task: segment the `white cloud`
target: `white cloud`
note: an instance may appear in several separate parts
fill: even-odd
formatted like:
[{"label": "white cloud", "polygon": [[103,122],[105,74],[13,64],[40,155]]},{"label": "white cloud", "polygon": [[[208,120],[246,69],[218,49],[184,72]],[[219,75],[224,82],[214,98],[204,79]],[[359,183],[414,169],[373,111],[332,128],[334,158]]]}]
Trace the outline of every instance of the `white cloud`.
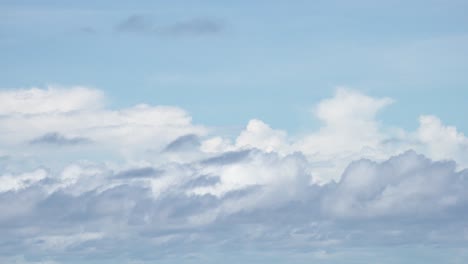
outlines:
[{"label": "white cloud", "polygon": [[229,139],[221,138],[223,137],[215,136],[217,137],[210,138],[203,141],[202,142],[202,146],[201,144],[200,150],[207,153],[219,153],[227,151],[231,151],[235,149],[235,148],[232,144]]},{"label": "white cloud", "polygon": [[379,110],[393,102],[388,98],[376,99],[362,94],[358,92],[342,88],[338,90],[333,98],[324,100],[319,103],[314,112],[317,118],[323,122],[324,126],[321,127],[319,131],[308,136],[298,144],[298,148],[305,153],[311,154],[318,153],[322,155],[335,155],[340,153],[359,152],[366,148],[375,148],[384,137],[379,129],[379,123],[374,119]]},{"label": "white cloud", "polygon": [[378,112],[393,102],[390,98],[374,98],[352,90],[344,88],[340,88],[336,92],[333,98],[322,100],[317,106],[314,111],[315,115],[323,124],[318,131],[308,135],[294,143],[294,148],[304,153],[311,159],[319,163],[326,164],[320,171],[316,171],[317,180],[322,181],[327,181],[331,179],[338,179],[344,168],[353,160],[371,156],[380,158],[384,158],[388,155],[382,155],[381,143],[389,136],[382,132],[380,123],[375,118]]},{"label": "white cloud", "polygon": [[417,137],[425,147],[428,154],[435,159],[453,159],[465,166],[468,166],[468,140],[463,133],[457,131],[456,127],[450,126],[445,126],[440,119],[434,116],[421,116],[419,120],[420,125],[417,131]]},{"label": "white cloud", "polygon": [[[428,236],[428,228],[434,233],[444,233],[447,225],[440,225],[441,217],[453,227],[462,228],[466,214],[462,209],[468,207],[468,197],[464,190],[468,187],[467,172],[456,172],[454,162],[435,162],[413,152],[407,152],[380,163],[364,160],[355,161],[346,169],[340,181],[323,185],[309,184],[309,170],[314,168],[303,156],[296,154],[284,156],[275,153],[252,150],[239,157],[181,164],[165,164],[142,175],[140,169],[122,169],[98,167],[88,164],[77,164],[66,167],[56,175],[52,174],[16,191],[0,193],[0,226],[13,225],[2,239],[24,239],[23,244],[17,246],[17,250],[29,255],[66,255],[70,252],[91,252],[105,256],[125,245],[126,241],[139,241],[140,247],[170,248],[184,251],[184,244],[194,249],[200,244],[215,246],[217,241],[233,239],[237,243],[254,243],[272,250],[313,246],[324,250],[349,243],[386,243],[384,239],[392,239],[393,243],[410,243],[404,234],[410,233],[420,241],[435,243],[439,241],[434,235]],[[358,232],[345,224],[357,219],[364,225]],[[463,231],[461,237],[453,234],[442,237],[446,241],[455,242],[465,238]],[[394,221],[417,221],[421,227],[409,227]],[[12,210],[18,201],[22,209]],[[98,251],[99,245],[108,245]],[[369,241],[359,240],[362,235]]]},{"label": "white cloud", "polygon": [[88,110],[98,109],[102,107],[104,103],[104,97],[102,92],[98,90],[78,86],[69,88],[57,87],[52,86],[45,89],[34,88],[17,90],[6,90],[0,91],[0,115],[19,114],[29,114],[31,115],[49,113],[61,113],[82,110]]},{"label": "white cloud", "polygon": [[[61,89],[54,88],[40,89],[34,88],[27,90],[0,92],[0,128],[0,146],[23,153],[30,151],[26,143],[51,134],[59,135],[65,139],[83,138],[82,142],[93,142],[95,152],[103,152],[109,155],[119,155],[128,157],[152,149],[160,150],[167,144],[178,137],[187,134],[204,134],[207,129],[192,124],[190,116],[183,110],[177,107],[140,105],[124,109],[114,110],[102,108],[104,99],[100,91],[88,88],[78,87],[79,88]],[[31,152],[38,151],[37,147]]]},{"label": "white cloud", "polygon": [[241,132],[236,141],[236,146],[240,147],[253,148],[257,148],[268,152],[277,151],[282,152],[287,149],[286,132],[272,129],[272,128],[260,120],[254,119],[250,120],[245,130]]},{"label": "white cloud", "polygon": [[242,191],[250,188],[254,189],[259,188],[253,195],[248,195],[242,202],[238,200],[224,204],[220,210],[226,211],[226,213],[232,213],[262,207],[271,207],[280,206],[284,203],[296,200],[302,200],[306,191],[310,177],[310,172],[308,171],[307,162],[303,156],[299,154],[283,156],[276,153],[267,153],[257,150],[253,150],[248,153],[244,159],[228,164],[215,164],[201,168],[201,174],[214,175],[219,176],[219,182],[213,185],[198,187],[190,192],[199,195],[209,194],[222,198],[236,191]]},{"label": "white cloud", "polygon": [[[233,248],[244,243],[271,250],[308,250],[312,247],[318,258],[328,256],[329,248],[356,244],[399,244],[436,243],[442,240],[457,243],[466,242],[466,233],[453,230],[466,230],[468,198],[465,191],[468,187],[466,165],[468,139],[454,127],[446,126],[435,116],[421,116],[418,130],[411,131],[385,126],[377,118],[378,112],[393,102],[387,98],[375,98],[347,89],[339,89],[333,97],[320,102],[313,113],[323,124],[318,130],[301,137],[291,137],[284,131],[272,128],[261,120],[252,119],[236,138],[228,138],[212,132],[204,126],[194,125],[188,113],[177,107],[140,105],[122,109],[106,109],[101,91],[85,88],[57,88],[28,90],[0,92],[0,102],[6,102],[0,109],[0,149],[5,156],[1,159],[0,184],[0,256],[17,252],[29,256],[58,259],[68,254],[121,257],[127,259],[121,252],[137,255],[143,251],[142,260],[171,255],[174,251],[192,253],[204,246]],[[51,139],[55,144],[31,144],[38,140]],[[138,248],[132,245],[137,240]]]}]

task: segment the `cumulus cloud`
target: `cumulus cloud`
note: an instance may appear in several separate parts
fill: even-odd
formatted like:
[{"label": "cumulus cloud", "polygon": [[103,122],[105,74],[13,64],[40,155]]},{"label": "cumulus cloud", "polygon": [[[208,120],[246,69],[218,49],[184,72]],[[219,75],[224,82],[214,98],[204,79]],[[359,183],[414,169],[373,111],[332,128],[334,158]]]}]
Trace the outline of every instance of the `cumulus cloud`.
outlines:
[{"label": "cumulus cloud", "polygon": [[374,119],[379,111],[393,102],[388,98],[374,98],[349,89],[339,88],[333,98],[323,100],[319,103],[314,112],[315,116],[324,124],[317,133],[314,133],[304,138],[299,147],[304,153],[317,153],[327,155],[350,152],[358,152],[366,148],[374,148],[379,144],[383,137],[379,129],[379,123]]},{"label": "cumulus cloud", "polygon": [[179,137],[187,134],[202,135],[207,131],[203,126],[196,126],[191,123],[191,117],[183,110],[177,107],[140,105],[124,109],[114,110],[106,109],[104,105],[105,99],[100,91],[88,88],[80,88],[58,89],[53,88],[41,89],[33,88],[29,90],[11,91],[0,92],[0,114],[0,125],[1,129],[0,147],[12,149],[20,147],[18,151],[23,152],[27,149],[22,143],[29,142],[33,145],[43,144],[70,145],[92,141],[97,155],[105,151],[122,155],[133,155],[151,149],[162,149],[169,143]]},{"label": "cumulus cloud", "polygon": [[[447,232],[445,225],[440,225],[440,221],[448,221],[450,225],[463,229],[468,198],[464,190],[468,187],[466,172],[456,172],[454,162],[435,162],[413,152],[407,152],[380,163],[364,160],[355,161],[345,171],[341,180],[323,185],[309,184],[306,159],[296,155],[281,157],[275,154],[257,150],[245,157],[228,162],[216,162],[200,167],[199,163],[183,164],[167,164],[157,168],[136,168],[118,171],[85,165],[73,165],[58,173],[30,172],[36,176],[20,176],[17,183],[0,193],[1,226],[9,228],[2,238],[6,244],[18,239],[22,242],[14,247],[16,251],[28,255],[48,256],[54,254],[59,259],[69,254],[92,253],[101,259],[111,253],[118,257],[128,241],[138,241],[142,247],[153,247],[161,249],[148,254],[154,258],[162,257],[159,252],[170,250],[186,252],[198,251],[200,245],[217,248],[219,239],[232,246],[244,243],[253,243],[271,250],[284,250],[313,247],[324,250],[355,243],[392,243],[435,243],[446,240],[456,243],[466,241],[458,234],[438,239],[436,235]],[[3,187],[12,177],[0,177]],[[412,228],[398,221],[414,223]],[[416,237],[408,240],[407,231]],[[126,248],[137,252],[142,248]],[[8,255],[5,246],[0,251]],[[361,221],[359,225],[351,224],[357,220]],[[22,203],[20,207],[12,207],[17,203]]]},{"label": "cumulus cloud", "polygon": [[245,130],[241,132],[239,136],[236,140],[236,145],[240,147],[255,148],[264,150],[268,152],[275,151],[280,151],[287,148],[286,135],[285,131],[275,130],[271,128],[271,127],[260,120],[254,119],[250,120]]},{"label": "cumulus cloud", "polygon": [[468,187],[468,171],[457,172],[454,161],[444,161],[434,162],[421,155],[417,154],[413,151],[409,151],[381,163],[377,163],[369,160],[361,160],[353,162],[344,172],[340,181],[325,196],[323,207],[334,216],[343,217],[355,217],[360,218],[398,215],[415,216],[422,217],[427,214],[443,212],[448,208],[466,204],[468,197],[464,190]]},{"label": "cumulus cloud", "polygon": [[440,119],[434,116],[430,116],[424,115],[419,118],[420,125],[417,131],[417,136],[421,143],[424,144],[428,152],[433,157],[439,159],[454,159],[465,166],[468,166],[468,156],[466,155],[468,150],[468,140],[463,133],[457,131],[456,127],[444,125]]},{"label": "cumulus cloud", "polygon": [[[385,126],[378,120],[378,112],[393,102],[387,98],[376,98],[348,89],[338,89],[333,97],[319,102],[313,114],[323,123],[319,129],[301,137],[294,137],[259,120],[252,119],[235,139],[215,134],[207,127],[194,124],[186,111],[176,107],[142,105],[121,109],[106,109],[104,95],[98,90],[81,88],[50,88],[0,92],[0,111],[0,152],[9,155],[0,164],[0,260],[37,263],[49,261],[67,262],[72,255],[75,261],[85,262],[90,260],[132,262],[167,258],[176,253],[190,256],[206,249],[215,250],[220,249],[241,250],[243,245],[250,245],[268,251],[307,252],[315,259],[330,259],[337,248],[374,245],[435,245],[442,243],[466,245],[468,237],[466,233],[468,176],[465,163],[467,138],[454,127],[445,125],[435,116],[421,116],[419,128],[414,132]],[[75,148],[50,148],[56,145],[80,145]],[[79,144],[86,139],[92,140],[92,144]]]}]

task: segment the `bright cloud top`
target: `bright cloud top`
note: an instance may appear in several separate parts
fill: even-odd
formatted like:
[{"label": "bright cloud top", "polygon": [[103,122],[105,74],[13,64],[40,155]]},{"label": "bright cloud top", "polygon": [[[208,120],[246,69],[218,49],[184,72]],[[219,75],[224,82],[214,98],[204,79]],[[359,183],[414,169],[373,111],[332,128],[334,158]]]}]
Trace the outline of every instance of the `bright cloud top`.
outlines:
[{"label": "bright cloud top", "polygon": [[[338,88],[334,96],[318,103],[312,113],[323,124],[319,129],[302,136],[289,135],[257,119],[251,120],[235,139],[227,137],[206,126],[193,124],[189,114],[179,107],[140,105],[123,109],[105,108],[105,97],[101,91],[84,87],[50,88],[0,91],[0,221],[1,239],[0,254],[11,261],[17,257],[64,262],[70,254],[85,262],[86,256],[107,261],[113,256],[123,263],[168,257],[174,252],[190,255],[200,250],[226,247],[235,250],[246,244],[272,251],[299,249],[305,252],[328,252],[334,248],[346,248],[354,245],[417,244],[435,244],[446,242],[461,245],[467,244],[468,174],[468,139],[454,127],[447,126],[435,116],[421,116],[417,131],[408,131],[381,123],[377,118],[378,113],[394,102],[389,98],[375,98],[350,89]],[[313,254],[320,259],[325,254]]]}]

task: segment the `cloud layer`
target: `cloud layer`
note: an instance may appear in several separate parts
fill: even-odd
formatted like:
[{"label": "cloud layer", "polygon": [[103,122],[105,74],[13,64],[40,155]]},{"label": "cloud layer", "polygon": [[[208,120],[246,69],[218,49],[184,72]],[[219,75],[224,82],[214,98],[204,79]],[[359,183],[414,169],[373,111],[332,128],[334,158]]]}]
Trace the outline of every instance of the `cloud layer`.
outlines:
[{"label": "cloud layer", "polygon": [[384,125],[377,118],[377,113],[394,101],[388,98],[374,98],[346,88],[339,88],[334,96],[318,103],[313,112],[322,125],[318,130],[302,136],[292,136],[257,119],[251,120],[235,139],[216,134],[209,127],[193,124],[187,112],[177,107],[140,105],[123,109],[109,109],[105,107],[105,96],[98,90],[83,87],[49,88],[0,91],[0,253],[7,261],[52,263],[90,261],[132,263],[169,259],[176,254],[203,261],[200,252],[222,250],[243,251],[253,248],[268,252],[309,253],[311,258],[328,259],[336,252],[359,246],[418,245],[454,245],[462,247],[467,244],[468,180],[468,139],[454,127],[447,126],[435,116],[421,116],[418,129],[411,131]]}]

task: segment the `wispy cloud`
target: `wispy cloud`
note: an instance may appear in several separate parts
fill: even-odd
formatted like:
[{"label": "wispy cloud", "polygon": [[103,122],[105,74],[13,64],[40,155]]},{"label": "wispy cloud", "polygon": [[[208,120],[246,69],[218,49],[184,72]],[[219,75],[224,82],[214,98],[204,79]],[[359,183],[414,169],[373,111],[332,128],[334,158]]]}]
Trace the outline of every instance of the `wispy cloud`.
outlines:
[{"label": "wispy cloud", "polygon": [[143,15],[132,15],[119,23],[115,28],[117,32],[129,32],[136,33],[134,32],[143,33],[153,33],[154,29],[154,26],[152,22],[151,22],[149,18]]},{"label": "wispy cloud", "polygon": [[171,35],[205,35],[218,34],[224,30],[224,24],[218,20],[202,18],[196,18],[198,19],[193,19],[185,21],[178,22],[174,24],[164,27],[160,31],[161,33]]},{"label": "wispy cloud", "polygon": [[156,23],[148,16],[135,14],[128,17],[116,25],[115,30],[121,33],[135,33],[149,35],[172,36],[190,36],[213,35],[221,33],[225,28],[225,24],[221,20],[210,18],[194,18],[167,24],[160,24]]},{"label": "wispy cloud", "polygon": [[97,32],[97,31],[94,27],[90,26],[87,26],[79,28],[79,32],[87,34],[96,34]]}]

